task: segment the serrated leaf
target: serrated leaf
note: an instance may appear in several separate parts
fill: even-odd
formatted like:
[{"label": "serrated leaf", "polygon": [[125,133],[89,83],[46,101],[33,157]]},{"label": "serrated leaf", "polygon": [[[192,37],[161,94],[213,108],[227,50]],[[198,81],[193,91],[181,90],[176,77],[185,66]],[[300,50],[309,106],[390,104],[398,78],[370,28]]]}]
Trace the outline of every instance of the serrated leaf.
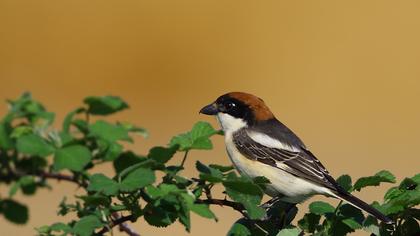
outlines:
[{"label": "serrated leaf", "polygon": [[315,201],[310,204],[309,207],[310,212],[319,215],[323,215],[327,213],[333,213],[335,210],[335,208],[328,203],[320,201]]},{"label": "serrated leaf", "polygon": [[124,192],[129,192],[137,190],[142,188],[155,182],[156,179],[155,174],[151,169],[142,168],[138,168],[130,173],[124,178],[120,184],[120,190]]},{"label": "serrated leaf", "polygon": [[223,173],[219,170],[205,165],[199,161],[197,161],[196,164],[196,168],[200,173],[200,179],[213,183],[215,183],[222,182],[223,178]]},{"label": "serrated leaf", "polygon": [[384,200],[390,200],[401,195],[404,192],[397,187],[393,187],[389,189],[384,196]]},{"label": "serrated leaf", "polygon": [[177,147],[168,147],[170,148],[162,147],[153,147],[149,152],[148,157],[154,160],[159,163],[164,164],[170,160],[173,157],[177,150]]},{"label": "serrated leaf", "polygon": [[181,134],[172,138],[169,145],[172,146],[179,145],[179,149],[184,151],[194,149],[210,149],[213,147],[211,141],[209,137],[217,133],[217,132],[209,123],[203,122],[197,122],[193,127],[191,131],[183,134]]},{"label": "serrated leaf", "polygon": [[148,224],[158,227],[165,227],[171,224],[176,220],[177,216],[177,214],[160,207],[153,207],[152,205],[148,204],[147,206],[146,204],[144,218]]},{"label": "serrated leaf", "polygon": [[210,219],[216,219],[216,217],[214,213],[210,210],[208,205],[202,204],[192,204],[194,205],[190,206],[191,211],[192,211],[201,216]]},{"label": "serrated leaf", "polygon": [[294,227],[292,228],[287,228],[283,229],[280,231],[279,232],[276,236],[299,236],[302,231],[301,229]]},{"label": "serrated leaf", "polygon": [[54,159],[54,169],[58,171],[58,170],[67,169],[74,171],[82,171],[86,165],[90,162],[92,157],[90,150],[85,147],[81,145],[72,145],[59,149],[55,152]]},{"label": "serrated leaf", "polygon": [[89,126],[90,135],[98,138],[103,139],[109,142],[113,142],[121,140],[129,141],[133,141],[132,140],[129,136],[128,132],[125,128],[120,125],[115,125],[102,120],[98,120],[100,121],[97,121],[93,124]]},{"label": "serrated leaf", "polygon": [[97,115],[108,115],[125,109],[128,108],[128,104],[119,97],[113,96],[92,96],[84,99],[84,103],[88,105],[88,111],[90,114]]},{"label": "serrated leaf", "polygon": [[17,150],[22,153],[26,154],[39,156],[44,157],[48,156],[54,152],[54,148],[43,139],[40,137],[34,134],[28,134],[30,135],[25,135],[18,138],[17,141]]},{"label": "serrated leaf", "polygon": [[117,182],[113,180],[102,174],[95,174],[90,177],[90,183],[87,189],[87,190],[92,191],[101,192],[108,196],[113,196],[117,194],[119,189],[119,186]]},{"label": "serrated leaf", "polygon": [[265,210],[257,205],[260,204],[263,194],[260,188],[255,184],[248,180],[241,178],[236,179],[238,180],[229,180],[222,183],[226,187],[226,192],[231,199],[235,201],[243,204],[248,214],[251,219],[258,219],[262,218],[265,214]]},{"label": "serrated leaf", "polygon": [[319,223],[321,216],[313,213],[306,213],[302,219],[298,222],[299,227],[309,233],[314,233]]},{"label": "serrated leaf", "polygon": [[250,230],[245,226],[241,224],[237,223],[235,223],[231,228],[228,233],[227,236],[250,236],[251,234]]},{"label": "serrated leaf", "polygon": [[5,199],[7,200],[0,201],[0,210],[6,219],[16,224],[26,224],[29,218],[28,209],[26,206],[15,201],[10,199]]},{"label": "serrated leaf", "polygon": [[92,236],[95,229],[101,227],[103,224],[101,222],[97,217],[93,215],[88,215],[90,216],[86,216],[82,217],[79,221],[77,221],[73,227],[73,230],[74,234],[82,236]]},{"label": "serrated leaf", "polygon": [[381,183],[384,182],[391,183],[395,183],[395,176],[391,173],[389,171],[383,170],[373,175],[375,176],[363,177],[361,178],[356,181],[354,185],[354,189],[358,191],[359,191],[363,188],[369,186],[377,186]]},{"label": "serrated leaf", "polygon": [[345,190],[349,192],[352,190],[352,181],[350,176],[348,175],[343,175],[341,176],[336,180],[339,185]]}]

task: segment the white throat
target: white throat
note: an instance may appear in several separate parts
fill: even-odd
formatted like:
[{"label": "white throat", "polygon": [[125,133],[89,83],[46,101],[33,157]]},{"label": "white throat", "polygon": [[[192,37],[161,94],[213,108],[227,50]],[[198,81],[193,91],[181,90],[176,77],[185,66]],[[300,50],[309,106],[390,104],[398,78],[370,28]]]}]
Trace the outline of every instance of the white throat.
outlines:
[{"label": "white throat", "polygon": [[247,126],[246,122],[242,119],[234,117],[228,114],[219,112],[216,117],[222,128],[225,133],[232,133],[242,128]]}]

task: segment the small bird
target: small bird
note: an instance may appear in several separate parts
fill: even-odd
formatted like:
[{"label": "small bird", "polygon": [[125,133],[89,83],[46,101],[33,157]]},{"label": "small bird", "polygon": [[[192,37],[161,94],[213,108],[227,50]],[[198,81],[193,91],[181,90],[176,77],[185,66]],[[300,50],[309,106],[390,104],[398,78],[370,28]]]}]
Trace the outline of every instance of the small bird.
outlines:
[{"label": "small bird", "polygon": [[390,224],[392,220],[363,201],[350,194],[339,185],[315,156],[308,149],[297,135],[277,119],[266,105],[263,100],[251,94],[240,92],[231,92],[221,96],[213,103],[202,108],[199,113],[216,116],[225,134],[225,143],[228,155],[239,174],[253,178],[264,175],[270,182],[265,191],[270,196],[294,204],[302,202],[314,195],[319,194],[340,199],[345,201],[358,208],[367,212],[383,222]]}]

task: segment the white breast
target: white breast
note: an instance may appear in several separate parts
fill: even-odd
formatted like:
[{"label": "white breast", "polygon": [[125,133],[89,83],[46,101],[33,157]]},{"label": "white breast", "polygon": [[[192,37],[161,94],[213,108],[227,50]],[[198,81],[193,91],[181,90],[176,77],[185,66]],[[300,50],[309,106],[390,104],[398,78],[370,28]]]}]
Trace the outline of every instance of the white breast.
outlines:
[{"label": "white breast", "polygon": [[309,197],[315,194],[320,194],[331,195],[329,190],[327,188],[319,186],[300,178],[298,178],[282,170],[260,162],[249,159],[242,155],[238,150],[232,140],[232,132],[227,132],[225,135],[225,141],[228,154],[232,162],[241,175],[244,175],[253,178],[260,176],[263,176],[270,180],[271,183],[266,190],[267,194],[273,197],[280,194],[284,196],[282,200],[289,202],[296,203],[304,201]]}]

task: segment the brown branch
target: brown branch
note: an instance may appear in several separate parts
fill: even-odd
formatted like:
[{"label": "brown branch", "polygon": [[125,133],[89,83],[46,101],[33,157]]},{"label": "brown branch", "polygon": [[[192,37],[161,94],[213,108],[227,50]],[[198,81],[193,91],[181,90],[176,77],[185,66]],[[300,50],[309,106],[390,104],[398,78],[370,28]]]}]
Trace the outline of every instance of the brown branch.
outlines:
[{"label": "brown branch", "polygon": [[9,171],[8,176],[6,177],[13,178],[19,178],[25,176],[37,176],[43,179],[54,179],[60,181],[62,180],[65,181],[74,183],[85,188],[89,185],[85,182],[81,182],[74,176],[66,175],[58,173],[41,172],[33,173],[27,173],[17,170],[13,171]]},{"label": "brown branch", "polygon": [[128,221],[132,221],[133,219],[133,215],[123,216],[121,216],[117,213],[113,213],[112,216],[116,218],[108,225],[109,226],[104,227],[97,233],[94,235],[100,236],[105,234],[105,233],[110,231],[113,227],[118,226],[121,232],[124,232],[131,236],[140,236],[140,234],[139,234],[132,229],[126,222]]},{"label": "brown branch", "polygon": [[235,210],[239,212],[244,215],[244,211],[245,209],[242,204],[224,199],[215,199],[212,198],[208,199],[198,199],[197,198],[196,203],[200,203],[212,205],[226,206],[230,207]]},{"label": "brown branch", "polygon": [[51,179],[62,180],[75,183],[76,184],[82,187],[86,188],[89,185],[85,182],[80,182],[74,177],[76,176],[72,176],[56,173],[52,173],[42,172],[34,175],[38,176],[42,178],[49,179]]}]

